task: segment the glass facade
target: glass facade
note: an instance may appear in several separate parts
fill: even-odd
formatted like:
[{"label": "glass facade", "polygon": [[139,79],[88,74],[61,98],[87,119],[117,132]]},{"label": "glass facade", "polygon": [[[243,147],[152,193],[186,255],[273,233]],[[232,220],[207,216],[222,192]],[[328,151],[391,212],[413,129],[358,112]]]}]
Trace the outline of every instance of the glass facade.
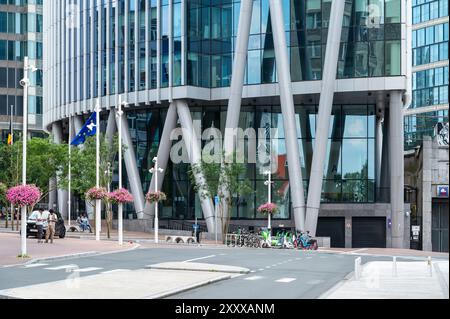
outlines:
[{"label": "glass facade", "polygon": [[[418,114],[405,117],[405,149],[411,149],[421,144],[423,136],[433,136],[435,126],[437,122],[448,122],[448,84],[449,79],[448,52],[449,31],[448,14],[448,0],[437,0],[433,1],[421,0],[412,0],[413,19],[412,44],[413,51],[412,100],[411,109],[418,109],[433,106],[441,106],[442,110],[430,112],[425,110]],[[424,23],[423,27],[420,23]]]},{"label": "glass facade", "polygon": [[[29,73],[30,79],[30,85],[36,88],[29,92],[28,107],[28,111],[30,115],[30,125],[32,130],[41,129],[42,125],[43,104],[42,91],[43,80],[42,67],[43,50],[42,37],[43,27],[42,4],[42,0],[0,0],[0,123],[1,143],[5,142],[11,113],[15,116],[21,117],[23,114],[23,101],[22,88],[19,83],[23,76],[23,60],[26,55],[31,61],[39,69],[35,72]],[[21,119],[14,118],[18,125],[21,125]]]},{"label": "glass facade", "polygon": [[[240,1],[194,0],[185,1],[177,0],[103,0],[99,1],[81,0],[68,0],[56,5],[58,11],[52,19],[65,22],[69,6],[75,7],[78,23],[77,28],[63,28],[60,21],[57,26],[60,39],[71,39],[61,48],[53,48],[56,59],[48,69],[58,69],[57,74],[61,73],[58,65],[79,63],[80,80],[69,91],[64,88],[73,84],[75,73],[61,79],[61,95],[54,98],[58,106],[87,99],[114,94],[185,85],[207,88],[226,87],[230,85],[233,58],[239,17]],[[401,0],[347,0],[346,4],[337,78],[354,78],[396,76],[401,74]],[[326,45],[331,0],[283,0],[282,3],[292,82],[321,80]],[[245,85],[272,83],[277,82],[272,30],[269,9],[269,0],[254,0],[245,79]],[[0,53],[7,54],[7,44],[0,43]]]},{"label": "glass facade", "polygon": [[[151,177],[148,171],[157,152],[171,94],[173,99],[186,99],[193,119],[201,121],[203,128],[215,127],[224,130],[227,111],[222,90],[204,90],[230,86],[241,1],[226,0],[67,0],[48,5],[52,14],[46,24],[50,44],[47,53],[52,59],[46,71],[48,83],[57,89],[46,91],[47,124],[92,111],[96,96],[105,108],[113,107],[118,93],[131,104],[126,110],[143,191],[148,191]],[[375,117],[373,96],[367,99],[365,87],[356,100],[342,102],[333,106],[322,194],[322,203],[378,203],[375,179]],[[342,79],[402,76],[402,40],[402,6],[404,2],[400,0],[346,0],[338,60],[337,78]],[[292,82],[321,80],[326,48],[331,6],[331,0],[281,0]],[[278,128],[278,134],[274,139],[273,151],[277,154],[278,168],[274,175],[273,198],[280,208],[274,219],[290,220],[292,216],[285,139],[280,105],[274,90],[267,99],[258,96],[243,103],[240,115],[240,127],[259,129]],[[254,0],[244,85],[253,86],[276,83],[277,77],[269,0]],[[161,211],[161,219],[189,219],[202,217],[199,199],[188,176],[189,165],[169,163],[162,190],[169,195]],[[303,104],[295,105],[298,142],[305,189],[307,194],[316,133],[317,101],[302,96]],[[263,219],[255,209],[267,199],[267,188],[264,184],[265,177],[259,164],[247,163],[246,177],[256,192],[246,196],[235,196],[232,217],[238,219]],[[75,5],[79,23],[75,29],[64,28],[67,8],[71,3]],[[127,205],[126,211],[134,214],[134,205]],[[201,97],[189,98],[190,90]],[[222,101],[213,101],[216,92]],[[183,91],[179,86],[191,86]],[[400,83],[400,77],[391,80]],[[315,82],[310,87],[319,87]]]},{"label": "glass facade", "polygon": [[[324,182],[321,202],[336,203],[373,203],[377,201],[375,179],[375,120],[374,105],[334,105],[330,124],[329,145],[327,151],[327,159],[324,171]],[[273,218],[278,219],[290,219],[289,177],[287,168],[285,138],[281,111],[279,105],[243,106],[240,117],[240,127],[245,130],[250,127],[256,129],[278,128],[277,136],[273,136],[272,151],[277,158],[278,167],[274,176],[273,199],[281,209]],[[153,165],[152,160],[157,154],[167,108],[131,111],[127,114],[143,190],[148,190],[151,180],[151,175],[148,171]],[[198,196],[195,192],[188,174],[190,164],[176,164],[170,163],[165,175],[163,189],[168,195],[168,200],[164,202],[161,218],[178,219],[192,219],[196,216],[202,219]],[[249,163],[246,159],[247,173],[243,179],[248,179],[255,192],[250,195],[235,197],[232,217],[240,219],[252,219],[265,218],[258,215],[255,208],[264,203],[267,198],[267,187],[263,184],[267,177],[262,173],[267,169],[258,163]],[[296,105],[296,116],[298,143],[301,153],[302,175],[304,179],[305,191],[308,185],[316,131],[317,105]],[[206,106],[204,107],[191,107],[192,120],[201,120],[202,129],[213,127],[219,128],[224,132],[226,113],[226,106]],[[258,140],[257,145],[263,142]],[[134,209],[130,206],[130,212]]]}]

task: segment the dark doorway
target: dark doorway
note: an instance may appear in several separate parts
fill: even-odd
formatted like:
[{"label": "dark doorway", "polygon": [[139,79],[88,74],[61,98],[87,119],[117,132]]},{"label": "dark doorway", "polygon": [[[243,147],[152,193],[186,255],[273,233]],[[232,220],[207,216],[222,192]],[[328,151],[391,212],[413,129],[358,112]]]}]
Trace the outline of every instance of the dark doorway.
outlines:
[{"label": "dark doorway", "polygon": [[352,248],[386,248],[386,217],[352,217]]},{"label": "dark doorway", "polygon": [[318,237],[330,237],[331,241],[331,247],[341,248],[345,248],[345,217],[319,217],[318,221],[318,225],[316,235]]}]

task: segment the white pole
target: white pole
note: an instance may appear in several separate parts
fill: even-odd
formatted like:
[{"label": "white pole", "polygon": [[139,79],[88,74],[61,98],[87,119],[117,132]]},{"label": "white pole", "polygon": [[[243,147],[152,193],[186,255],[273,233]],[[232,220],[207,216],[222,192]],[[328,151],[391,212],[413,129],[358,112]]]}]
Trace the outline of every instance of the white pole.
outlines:
[{"label": "white pole", "polygon": [[430,277],[432,277],[432,259],[430,255],[427,260],[427,264],[429,272]]},{"label": "white pole", "polygon": [[[26,185],[27,144],[27,139],[28,109],[28,87],[29,83],[28,72],[29,67],[28,64],[28,58],[27,55],[24,59],[24,77],[23,108],[23,131],[22,135],[23,140],[22,169],[22,184]],[[23,206],[21,210],[21,255],[24,256],[27,254],[26,230],[27,211],[27,207]]]},{"label": "white pole", "polygon": [[[96,106],[96,188],[100,187],[100,108],[99,99],[97,99]],[[101,221],[101,200],[96,200],[96,213],[95,211],[96,217],[96,226],[95,224],[96,232],[96,241],[100,241]]]},{"label": "white pole", "polygon": [[[155,207],[155,216],[154,229],[155,229],[154,233],[155,239],[155,243],[159,243],[159,237],[158,235],[159,229],[158,210],[159,202],[156,202]],[[154,171],[155,177],[155,192],[157,192],[158,186],[158,160],[159,159],[155,158],[155,167]]]},{"label": "white pole", "polygon": [[[119,96],[119,106],[118,104],[119,112],[118,111],[119,121],[118,127],[119,135],[119,160],[118,158],[119,164],[119,173],[118,171],[119,177],[119,189],[123,188],[122,183],[123,185],[122,176],[122,103],[121,96]],[[118,235],[119,245],[123,245],[123,204],[119,202],[118,209]]]},{"label": "white pole", "polygon": [[397,277],[397,257],[394,256],[393,259],[393,277]]},{"label": "white pole", "polygon": [[69,158],[68,177],[68,225],[70,228],[71,224],[71,150],[72,130],[72,117],[69,117],[69,131],[68,150]]}]

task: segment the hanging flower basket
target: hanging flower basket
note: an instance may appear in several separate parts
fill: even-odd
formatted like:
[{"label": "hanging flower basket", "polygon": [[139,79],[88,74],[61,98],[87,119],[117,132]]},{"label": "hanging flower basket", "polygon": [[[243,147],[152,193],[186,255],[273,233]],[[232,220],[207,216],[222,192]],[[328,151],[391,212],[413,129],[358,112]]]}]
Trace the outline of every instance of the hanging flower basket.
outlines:
[{"label": "hanging flower basket", "polygon": [[153,192],[151,191],[147,193],[146,197],[146,201],[147,201],[150,203],[157,203],[163,201],[165,201],[167,198],[166,194],[163,192],[157,191],[159,192]]},{"label": "hanging flower basket", "polygon": [[22,207],[27,206],[34,206],[38,202],[41,197],[41,191],[37,186],[33,185],[21,185],[10,188],[6,194],[6,199],[11,203],[16,206]]},{"label": "hanging flower basket", "polygon": [[134,199],[133,195],[126,189],[122,188],[121,189],[115,190],[115,191],[108,194],[109,200],[111,200],[111,202],[118,204],[128,203],[133,201]]},{"label": "hanging flower basket", "polygon": [[103,200],[106,197],[108,193],[106,189],[102,187],[98,188],[96,187],[92,187],[94,188],[89,189],[85,194],[86,199],[89,201],[99,200]]},{"label": "hanging flower basket", "polygon": [[262,205],[257,209],[258,213],[266,215],[271,214],[271,215],[275,214],[278,210],[278,208],[276,204],[272,203],[267,203]]}]

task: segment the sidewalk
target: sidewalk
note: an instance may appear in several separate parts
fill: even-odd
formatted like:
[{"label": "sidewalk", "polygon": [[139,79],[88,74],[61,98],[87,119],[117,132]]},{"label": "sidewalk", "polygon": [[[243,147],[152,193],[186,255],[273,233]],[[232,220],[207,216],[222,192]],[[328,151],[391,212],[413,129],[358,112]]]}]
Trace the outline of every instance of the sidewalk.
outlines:
[{"label": "sidewalk", "polygon": [[433,262],[432,277],[426,262],[397,262],[397,275],[394,275],[392,262],[384,262],[371,262],[364,265],[362,271],[360,279],[356,280],[354,275],[350,278],[341,282],[325,294],[321,296],[321,299],[448,299],[448,283],[449,261],[443,261]]},{"label": "sidewalk", "polygon": [[418,257],[429,257],[427,256],[436,257],[449,258],[449,253],[445,253],[408,249],[386,248],[328,248],[326,249],[318,249],[323,252],[338,253],[354,255],[361,255],[382,256],[386,256],[409,257],[413,256]]},{"label": "sidewalk", "polygon": [[107,241],[82,240],[70,238],[60,239],[55,237],[54,244],[38,244],[36,238],[31,238],[27,239],[27,252],[30,258],[17,258],[21,251],[21,241],[18,233],[4,233],[0,232],[0,266],[22,264],[30,261],[36,259],[64,256],[69,255],[87,253],[97,253],[119,251],[138,248],[137,244],[126,243],[122,246],[118,245],[117,242]]}]

